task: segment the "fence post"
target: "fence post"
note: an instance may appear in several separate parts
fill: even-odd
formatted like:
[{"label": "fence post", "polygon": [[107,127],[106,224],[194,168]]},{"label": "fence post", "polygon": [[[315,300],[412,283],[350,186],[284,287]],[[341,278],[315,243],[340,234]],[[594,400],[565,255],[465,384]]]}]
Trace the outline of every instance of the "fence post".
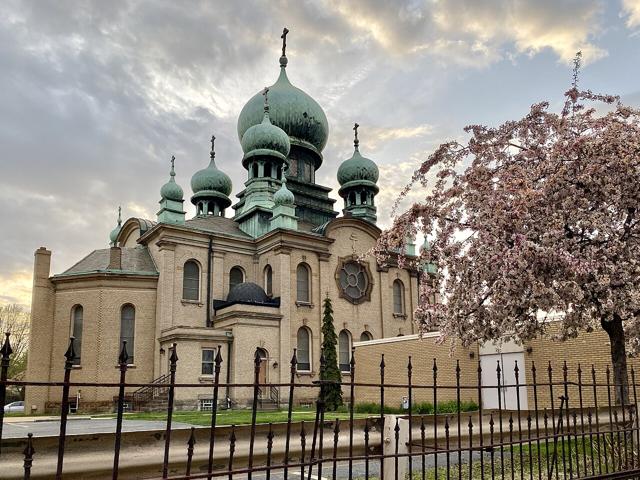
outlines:
[{"label": "fence post", "polygon": [[32,433],[28,433],[27,445],[23,451],[24,459],[24,480],[29,480],[31,477],[31,470],[33,462],[33,456],[35,452],[32,439],[33,435]]},{"label": "fence post", "polygon": [[169,452],[170,448],[171,430],[173,410],[174,406],[175,384],[178,357],[177,354],[177,344],[174,342],[171,348],[170,365],[170,383],[168,395],[167,416],[165,434],[165,440],[164,453],[162,477],[164,479],[168,477]]},{"label": "fence post", "polygon": [[59,439],[58,446],[58,454],[55,480],[60,480],[62,477],[64,452],[65,446],[66,428],[68,412],[69,407],[68,402],[70,374],[76,356],[74,348],[74,337],[71,336],[69,346],[65,354],[65,370],[63,384]]},{"label": "fence post", "polygon": [[[402,456],[408,454],[409,425],[407,420],[394,415],[386,415],[385,423],[383,429],[382,443],[384,459],[383,466],[384,476],[387,478],[404,479],[408,473],[408,456]],[[396,465],[397,467],[397,477],[396,474]]]},{"label": "fence post", "polygon": [[[214,375],[213,400],[212,401],[212,412],[210,428],[208,463],[208,467],[207,471],[209,480],[212,478],[215,441],[215,436],[219,391],[219,381],[221,369],[221,365],[223,360],[221,354],[221,347],[219,344],[215,358]],[[227,377],[227,383],[229,383],[229,379]]]},{"label": "fence post", "polygon": [[6,397],[6,383],[8,376],[8,370],[10,363],[10,356],[13,352],[9,339],[11,333],[7,332],[5,340],[0,352],[2,355],[1,363],[0,380],[0,451],[1,454],[2,433],[4,418],[4,408]]},{"label": "fence post", "polygon": [[120,378],[118,395],[117,416],[114,451],[114,458],[112,480],[117,480],[118,476],[120,449],[121,445],[122,424],[124,405],[125,380],[128,364],[129,356],[126,349],[126,341],[123,341],[122,348],[119,357]]}]

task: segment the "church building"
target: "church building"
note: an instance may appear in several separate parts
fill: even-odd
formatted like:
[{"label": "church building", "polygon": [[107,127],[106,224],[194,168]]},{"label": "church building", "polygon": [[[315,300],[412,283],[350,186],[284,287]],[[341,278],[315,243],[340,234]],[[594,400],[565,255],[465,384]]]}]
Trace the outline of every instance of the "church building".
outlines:
[{"label": "church building", "polygon": [[[348,380],[352,343],[414,333],[413,312],[417,304],[419,274],[415,271],[377,263],[372,256],[361,257],[374,245],[381,232],[376,225],[376,195],[379,190],[379,173],[375,162],[361,155],[356,123],[353,155],[340,164],[337,175],[343,207],[340,215],[327,187],[316,183],[316,173],[321,167],[330,129],[324,111],[315,100],[288,80],[285,30],[276,83],[249,99],[236,122],[243,153],[241,164],[247,179],[232,206],[232,181],[216,164],[215,137],[211,138],[209,157],[191,179],[191,196],[187,201],[182,187],[176,183],[173,158],[168,181],[160,189],[159,209],[155,219],[129,218],[123,222],[119,212],[117,226],[110,234],[110,247],[91,252],[62,273],[50,274],[51,251],[41,246],[35,253],[31,337],[27,376],[28,381],[61,381],[69,336],[75,337],[76,358],[70,375],[73,382],[118,382],[118,356],[124,340],[129,354],[128,383],[166,382],[173,343],[177,344],[177,382],[201,384],[207,388],[177,389],[176,402],[179,408],[211,409],[214,360],[219,347],[223,360],[220,382],[253,383],[255,349],[261,355],[260,382],[269,383],[289,382],[292,351],[297,348],[296,383],[307,384],[319,378],[323,300],[328,297],[332,300],[341,371]],[[71,388],[80,411],[113,409],[114,388]],[[25,412],[43,413],[60,406],[60,388],[28,387],[26,394]],[[252,390],[236,388],[221,392],[221,399],[228,398],[231,406],[246,406]],[[262,401],[281,403],[289,389],[261,391]],[[311,402],[317,391],[299,388],[296,403]],[[195,217],[187,218],[184,201],[195,205]],[[410,244],[406,253],[415,254]]]}]

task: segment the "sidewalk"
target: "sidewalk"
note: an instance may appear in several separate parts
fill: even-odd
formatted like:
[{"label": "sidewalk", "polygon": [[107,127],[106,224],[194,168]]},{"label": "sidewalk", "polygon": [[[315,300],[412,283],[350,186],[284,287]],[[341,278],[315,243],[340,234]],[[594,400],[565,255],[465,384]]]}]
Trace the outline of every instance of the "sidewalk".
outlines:
[{"label": "sidewalk", "polygon": [[[33,422],[60,421],[60,416],[41,416],[4,416],[4,423],[12,423]],[[68,421],[77,420],[86,420],[94,418],[87,415],[69,415],[67,418]]]}]

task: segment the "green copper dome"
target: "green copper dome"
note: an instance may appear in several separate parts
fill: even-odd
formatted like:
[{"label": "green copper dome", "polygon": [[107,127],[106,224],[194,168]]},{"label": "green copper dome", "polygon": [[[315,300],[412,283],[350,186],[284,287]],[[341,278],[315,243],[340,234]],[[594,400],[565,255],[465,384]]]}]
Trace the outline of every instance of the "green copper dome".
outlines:
[{"label": "green copper dome", "polygon": [[262,122],[247,129],[242,137],[241,142],[242,148],[245,154],[244,159],[258,154],[275,156],[284,161],[288,155],[290,150],[290,142],[289,137],[285,131],[271,123],[267,106],[267,110],[264,113]]},{"label": "green copper dome", "polygon": [[341,186],[349,182],[364,180],[369,182],[376,183],[379,177],[379,171],[377,165],[371,160],[361,155],[357,147],[356,146],[353,156],[341,164],[336,175]]},{"label": "green copper dome", "polygon": [[[312,150],[319,154],[326,145],[328,136],[328,123],[325,113],[317,102],[310,96],[290,83],[285,70],[286,62],[281,58],[281,70],[278,79],[269,89],[269,101],[273,111],[270,117],[271,123],[285,131],[290,138],[291,144],[303,146]],[[263,119],[263,101],[261,93],[256,93],[243,108],[238,118],[237,129],[240,140],[242,141],[247,131],[253,126],[260,124]]]},{"label": "green copper dome", "polygon": [[163,199],[178,201],[178,202],[183,200],[184,193],[182,188],[175,182],[175,172],[174,165],[175,157],[172,157],[171,162],[171,166],[170,177],[169,181],[162,186],[160,192]]},{"label": "green copper dome", "polygon": [[283,180],[282,184],[280,188],[274,195],[273,200],[276,206],[281,205],[294,205],[295,201],[294,194],[287,188],[286,183],[286,178],[283,174]]},{"label": "green copper dome", "polygon": [[230,177],[217,168],[214,157],[212,155],[209,166],[204,169],[200,170],[193,175],[191,181],[191,187],[194,194],[209,192],[217,192],[227,196],[232,192],[232,183]]}]

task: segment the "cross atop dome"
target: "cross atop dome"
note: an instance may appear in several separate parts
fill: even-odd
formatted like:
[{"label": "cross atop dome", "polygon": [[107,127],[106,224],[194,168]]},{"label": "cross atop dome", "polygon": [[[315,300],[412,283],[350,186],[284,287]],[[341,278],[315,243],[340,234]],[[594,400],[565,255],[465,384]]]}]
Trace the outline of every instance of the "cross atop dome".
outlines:
[{"label": "cross atop dome", "polygon": [[286,56],[286,39],[287,35],[290,31],[285,27],[281,36],[282,42],[282,54],[280,58],[280,66],[282,67],[286,67],[288,62],[288,60]]},{"label": "cross atop dome", "polygon": [[359,145],[358,132],[359,125],[358,123],[354,123],[354,128],[353,126],[354,134],[354,145],[355,149],[358,149]]}]

